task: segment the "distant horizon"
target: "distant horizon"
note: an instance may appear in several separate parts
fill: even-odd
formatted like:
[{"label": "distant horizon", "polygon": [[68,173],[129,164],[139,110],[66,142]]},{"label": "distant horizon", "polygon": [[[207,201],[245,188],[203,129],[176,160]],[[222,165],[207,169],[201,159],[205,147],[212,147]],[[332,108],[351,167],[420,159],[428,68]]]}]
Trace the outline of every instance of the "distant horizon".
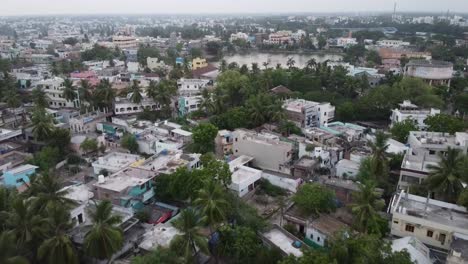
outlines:
[{"label": "distant horizon", "polygon": [[[392,15],[394,12],[386,11],[357,11],[351,12],[347,11],[337,12],[267,12],[263,13],[259,12],[223,12],[213,13],[209,12],[205,13],[182,13],[184,12],[176,13],[117,13],[119,12],[111,13],[59,13],[41,14],[37,13],[8,15],[0,14],[0,17],[37,17],[54,16],[58,17],[63,16],[71,16],[75,17],[84,16],[192,16],[196,17],[205,16],[219,16],[223,15],[236,16],[309,16],[313,15],[322,16],[345,15],[351,15],[355,16],[364,15]],[[426,15],[439,16],[446,15],[447,12],[432,12],[412,11],[396,12],[401,15]],[[448,16],[459,15],[464,15],[468,16],[468,12],[450,12]]]},{"label": "distant horizon", "polygon": [[[0,16],[11,17],[23,16],[68,15],[125,15],[201,15],[224,15],[229,14],[240,15],[271,14],[275,15],[282,14],[349,14],[392,13],[396,2],[396,12],[401,13],[443,14],[450,10],[452,14],[468,14],[468,5],[467,0],[375,0],[329,0],[325,1],[315,0],[290,0],[286,2],[281,0],[173,0],[169,1],[163,0],[85,0],[75,1],[53,0],[2,0],[2,7],[0,11]],[[356,7],[360,9],[356,12]]]}]

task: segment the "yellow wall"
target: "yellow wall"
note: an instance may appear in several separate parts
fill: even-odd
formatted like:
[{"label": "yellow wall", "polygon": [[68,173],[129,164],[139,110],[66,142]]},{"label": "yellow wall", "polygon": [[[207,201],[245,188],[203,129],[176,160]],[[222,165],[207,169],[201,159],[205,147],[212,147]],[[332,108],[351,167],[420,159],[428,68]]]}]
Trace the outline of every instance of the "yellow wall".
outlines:
[{"label": "yellow wall", "polygon": [[194,60],[193,58],[192,65],[192,70],[197,70],[195,69],[203,68],[208,66],[208,64],[206,60],[207,59],[199,58],[195,58]]}]

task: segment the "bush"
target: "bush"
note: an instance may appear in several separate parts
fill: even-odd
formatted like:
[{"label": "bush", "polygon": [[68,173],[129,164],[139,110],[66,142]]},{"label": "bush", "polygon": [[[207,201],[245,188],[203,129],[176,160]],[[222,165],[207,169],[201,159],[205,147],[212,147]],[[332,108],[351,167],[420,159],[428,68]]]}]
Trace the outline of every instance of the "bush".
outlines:
[{"label": "bush", "polygon": [[281,188],[270,183],[268,180],[264,179],[260,179],[259,184],[259,190],[257,190],[261,193],[263,193],[273,197],[281,196],[285,196],[287,193],[287,191],[282,188]]}]

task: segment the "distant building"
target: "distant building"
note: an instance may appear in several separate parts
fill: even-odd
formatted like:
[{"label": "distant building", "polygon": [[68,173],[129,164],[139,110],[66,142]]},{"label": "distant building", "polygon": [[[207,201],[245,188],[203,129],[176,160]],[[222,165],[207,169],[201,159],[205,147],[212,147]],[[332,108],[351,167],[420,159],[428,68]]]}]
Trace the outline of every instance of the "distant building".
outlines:
[{"label": "distant building", "polygon": [[215,154],[216,154],[218,158],[225,158],[226,155],[228,155],[232,154],[233,139],[233,135],[231,131],[227,130],[219,130],[217,135],[215,139]]},{"label": "distant building", "polygon": [[421,78],[430,85],[445,85],[450,86],[451,80],[453,76],[453,64],[450,62],[431,60],[411,60],[405,67],[404,71],[404,75],[412,77]]},{"label": "distant building", "polygon": [[113,36],[112,38],[112,42],[115,46],[120,48],[121,50],[126,49],[134,49],[138,48],[138,42],[136,38],[131,36]]},{"label": "distant building", "polygon": [[233,191],[240,197],[244,196],[250,192],[255,190],[255,188],[258,182],[262,177],[262,172],[263,171],[246,166],[246,164],[250,163],[254,158],[246,156],[243,155],[230,162],[229,163],[230,170],[232,174],[231,177],[231,183],[228,188]]},{"label": "distant building", "polygon": [[178,98],[178,108],[179,116],[184,116],[200,109],[203,98],[203,97],[199,95],[197,96],[182,96]]},{"label": "distant building", "polygon": [[406,100],[399,104],[399,109],[393,109],[391,117],[390,116],[391,123],[390,127],[393,127],[396,123],[400,122],[404,122],[406,120],[413,120],[416,126],[421,130],[426,130],[427,126],[424,122],[428,117],[440,114],[440,110],[432,108],[426,110],[422,109],[418,109],[418,105],[412,104],[410,100]]},{"label": "distant building", "polygon": [[208,65],[207,60],[203,58],[194,58],[192,61],[192,70],[195,70],[207,67]]},{"label": "distant building", "polygon": [[376,44],[379,46],[386,47],[396,47],[409,46],[410,44],[411,43],[399,40],[380,40],[379,42],[378,40]]},{"label": "distant building", "polygon": [[141,102],[139,104],[135,103],[133,103],[130,99],[132,94],[128,94],[126,98],[116,97],[115,100],[114,107],[114,111],[116,115],[121,115],[136,114],[142,112],[146,109],[151,111],[155,111],[160,109],[160,105],[156,103],[153,99],[147,97],[143,93],[143,98]]},{"label": "distant building", "polygon": [[39,81],[36,85],[36,89],[41,89],[45,92],[50,108],[61,108],[63,107],[76,108],[80,106],[80,103],[78,97],[73,101],[69,101],[64,98],[63,93],[64,88],[65,90],[64,83],[64,79],[57,77],[46,79]]},{"label": "distant building", "polygon": [[157,58],[147,57],[147,67],[152,70],[164,68],[166,68],[166,64],[161,60],[160,62],[159,58]]},{"label": "distant building", "polygon": [[356,38],[347,37],[345,38],[337,38],[336,41],[336,46],[339,47],[347,48],[351,46],[357,45],[358,43]]},{"label": "distant building", "polygon": [[197,95],[201,94],[204,89],[208,86],[213,84],[214,83],[210,80],[202,79],[190,79],[182,78],[177,81],[178,90],[178,94],[182,96],[186,96]]},{"label": "distant building", "polygon": [[288,120],[294,122],[298,127],[303,128],[308,128],[315,127],[326,126],[329,121],[333,120],[335,113],[335,107],[328,103],[320,103],[306,100],[302,99],[289,99],[284,102],[283,107],[285,110]]},{"label": "distant building", "polygon": [[232,33],[230,37],[230,42],[233,42],[237,40],[242,40],[247,41],[249,37],[246,33],[240,32],[236,33]]}]

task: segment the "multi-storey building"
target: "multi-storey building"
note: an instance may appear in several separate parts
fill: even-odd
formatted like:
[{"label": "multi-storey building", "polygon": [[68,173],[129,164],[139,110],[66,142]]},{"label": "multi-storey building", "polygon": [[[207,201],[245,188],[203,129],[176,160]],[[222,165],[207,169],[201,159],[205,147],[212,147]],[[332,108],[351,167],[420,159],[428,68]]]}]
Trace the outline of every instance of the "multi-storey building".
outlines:
[{"label": "multi-storey building", "polygon": [[391,234],[398,237],[402,237],[411,236],[415,237],[425,244],[432,247],[443,250],[449,250],[455,235],[456,236],[468,237],[468,222],[467,211],[464,207],[424,197],[408,194],[404,190],[394,195],[390,202],[388,213],[392,214],[391,227]]},{"label": "multi-storey building", "polygon": [[468,133],[458,132],[453,135],[446,133],[417,131],[413,131],[409,133],[408,144],[410,148],[405,155],[401,166],[400,175],[398,186],[400,189],[404,189],[413,184],[419,184],[428,177],[429,171],[428,167],[431,165],[436,165],[440,160],[440,155],[444,154],[449,147],[459,149],[464,153],[467,153],[468,147]]},{"label": "multi-storey building", "polygon": [[253,131],[242,129],[237,129],[232,133],[233,139],[233,145],[232,149],[235,156],[246,155],[254,158],[252,164],[256,167],[277,172],[287,173],[291,172],[289,168],[291,164],[293,156],[293,143],[283,141],[276,135],[264,133],[257,133]]},{"label": "multi-storey building", "polygon": [[303,128],[319,127],[327,125],[329,121],[333,120],[335,112],[335,107],[329,103],[324,102],[324,103],[309,101],[302,99],[291,99],[284,102],[283,107],[289,120],[295,123],[298,127]]},{"label": "multi-storey building", "polygon": [[203,100],[203,98],[200,94],[196,96],[180,96],[178,99],[178,111],[180,116],[184,116],[192,112],[199,110]]},{"label": "multi-storey building", "polygon": [[441,110],[432,108],[427,110],[423,109],[418,109],[418,105],[412,104],[410,100],[406,100],[402,102],[404,103],[399,104],[399,108],[392,110],[392,114],[390,118],[391,122],[390,128],[391,127],[396,124],[394,123],[403,122],[410,119],[414,121],[417,126],[420,130],[425,130],[427,126],[424,122],[429,116],[433,116],[439,114]]},{"label": "multi-storey building", "polygon": [[132,154],[116,152],[112,152],[102,157],[99,157],[96,161],[92,163],[92,165],[95,175],[100,174],[103,170],[109,173],[114,173],[120,170],[129,166],[134,163],[143,159],[141,156]]},{"label": "multi-storey building", "polygon": [[36,88],[41,89],[45,92],[49,103],[49,108],[59,108],[63,107],[76,108],[80,106],[80,102],[78,96],[75,100],[71,101],[65,99],[63,95],[64,85],[64,79],[57,77],[46,79],[40,81],[36,84]]},{"label": "multi-storey building", "polygon": [[142,101],[139,103],[134,103],[130,100],[131,94],[129,94],[126,98],[122,98],[118,97],[115,98],[114,109],[115,114],[117,115],[121,115],[136,114],[142,112],[146,109],[152,111],[158,110],[160,109],[160,105],[153,100],[154,99],[149,98],[144,95]]},{"label": "multi-storey building", "polygon": [[211,80],[201,79],[187,79],[183,78],[177,81],[178,91],[179,95],[184,96],[199,95],[207,86],[212,85],[212,81]]},{"label": "multi-storey building", "polygon": [[453,76],[453,64],[450,62],[441,61],[433,60],[412,60],[404,67],[404,72],[405,76],[420,78],[422,79],[430,85],[445,85],[450,86],[451,80]]},{"label": "multi-storey building", "polygon": [[134,49],[138,48],[138,41],[135,37],[129,36],[113,36],[112,41],[115,46],[120,48],[121,49]]}]

